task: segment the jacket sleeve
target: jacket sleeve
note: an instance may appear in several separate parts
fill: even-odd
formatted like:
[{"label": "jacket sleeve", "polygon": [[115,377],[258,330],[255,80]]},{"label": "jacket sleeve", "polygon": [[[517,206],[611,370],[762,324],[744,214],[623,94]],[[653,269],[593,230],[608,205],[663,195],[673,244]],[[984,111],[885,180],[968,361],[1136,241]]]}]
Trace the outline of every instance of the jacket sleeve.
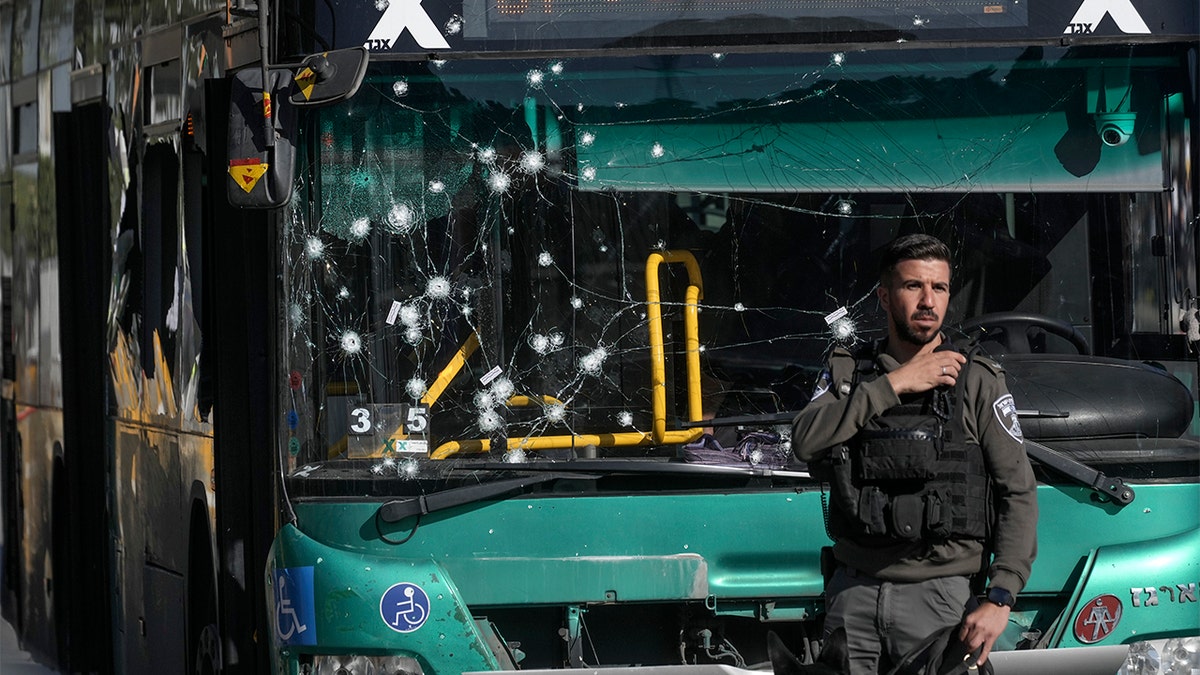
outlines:
[{"label": "jacket sleeve", "polygon": [[1006,386],[1003,373],[996,365],[987,363],[979,388],[975,401],[976,436],[983,449],[985,462],[992,480],[997,517],[992,539],[993,556],[989,571],[989,585],[1006,589],[1015,594],[1024,588],[1037,552],[1037,526],[1038,510],[1035,478],[1024,447],[1014,401]]},{"label": "jacket sleeve", "polygon": [[805,462],[823,457],[830,448],[851,439],[869,420],[901,402],[885,376],[851,387],[855,359],[848,353],[838,349],[831,357],[826,368],[821,374],[812,400],[796,417],[793,422],[792,447],[797,458]]}]

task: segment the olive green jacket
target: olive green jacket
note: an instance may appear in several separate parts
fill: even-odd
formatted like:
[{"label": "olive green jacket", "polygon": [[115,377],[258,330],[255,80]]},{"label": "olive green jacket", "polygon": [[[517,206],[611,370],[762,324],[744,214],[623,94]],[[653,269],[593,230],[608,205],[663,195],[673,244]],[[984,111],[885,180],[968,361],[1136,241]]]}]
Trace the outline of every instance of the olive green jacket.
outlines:
[{"label": "olive green jacket", "polygon": [[[890,544],[882,547],[866,546],[843,539],[834,543],[834,556],[843,564],[885,580],[907,582],[946,576],[973,576],[986,569],[989,586],[1003,588],[1017,595],[1024,587],[1037,551],[1036,530],[1037,518],[1036,481],[1024,449],[1014,402],[1008,391],[1001,368],[989,359],[975,357],[966,373],[964,400],[959,404],[966,441],[980,444],[992,484],[997,517],[989,547],[976,540],[921,541]],[[871,419],[901,402],[886,376],[852,385],[856,358],[840,347],[832,354],[811,401],[793,421],[792,448],[799,459],[807,462],[825,456],[829,449],[849,441]],[[883,351],[881,342],[876,348],[876,363],[884,374],[901,365]]]}]

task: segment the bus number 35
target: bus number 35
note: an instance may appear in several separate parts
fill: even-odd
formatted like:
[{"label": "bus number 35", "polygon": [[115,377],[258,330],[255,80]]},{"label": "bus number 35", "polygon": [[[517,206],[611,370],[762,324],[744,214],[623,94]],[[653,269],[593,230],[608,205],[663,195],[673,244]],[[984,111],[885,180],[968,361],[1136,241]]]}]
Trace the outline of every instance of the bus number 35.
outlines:
[{"label": "bus number 35", "polygon": [[390,434],[397,432],[409,435],[426,433],[429,425],[429,407],[422,404],[415,405],[399,404],[368,404],[353,407],[350,411],[349,432],[354,435],[368,435],[380,432]]}]

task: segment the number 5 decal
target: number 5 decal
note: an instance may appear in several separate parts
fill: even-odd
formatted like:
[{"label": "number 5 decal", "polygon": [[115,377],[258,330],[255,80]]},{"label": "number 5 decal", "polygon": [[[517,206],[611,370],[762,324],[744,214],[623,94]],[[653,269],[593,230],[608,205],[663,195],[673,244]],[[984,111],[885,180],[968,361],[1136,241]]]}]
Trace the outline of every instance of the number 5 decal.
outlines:
[{"label": "number 5 decal", "polygon": [[429,410],[427,405],[416,405],[408,407],[405,421],[406,433],[413,434],[423,434],[427,431],[429,423]]},{"label": "number 5 decal", "polygon": [[350,431],[355,434],[367,434],[371,432],[372,426],[370,409],[363,407],[358,407],[351,410],[350,414],[353,419],[353,422],[350,427]]}]

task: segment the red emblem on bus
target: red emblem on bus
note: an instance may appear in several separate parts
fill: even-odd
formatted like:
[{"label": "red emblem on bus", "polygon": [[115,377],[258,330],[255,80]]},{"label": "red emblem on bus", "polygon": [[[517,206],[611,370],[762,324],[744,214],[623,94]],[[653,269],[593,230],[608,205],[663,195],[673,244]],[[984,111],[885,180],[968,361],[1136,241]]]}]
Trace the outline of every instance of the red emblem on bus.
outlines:
[{"label": "red emblem on bus", "polygon": [[1086,603],[1079,612],[1074,623],[1074,635],[1081,643],[1092,644],[1101,641],[1110,635],[1120,620],[1122,613],[1122,604],[1118,598],[1112,595],[1106,594],[1097,596]]}]

